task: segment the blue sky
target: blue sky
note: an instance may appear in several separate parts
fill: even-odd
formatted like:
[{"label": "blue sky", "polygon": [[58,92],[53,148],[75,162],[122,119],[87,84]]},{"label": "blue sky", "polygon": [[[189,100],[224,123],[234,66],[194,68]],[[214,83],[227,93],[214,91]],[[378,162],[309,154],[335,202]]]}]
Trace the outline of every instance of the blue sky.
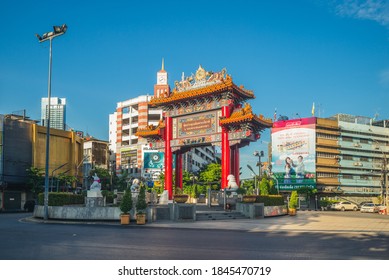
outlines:
[{"label": "blue sky", "polygon": [[[26,1],[2,0],[0,6],[0,115],[26,109],[29,117],[40,119],[40,98],[47,96],[48,42],[40,44],[34,34],[42,34],[51,30],[53,25],[68,24],[67,34],[53,40],[53,63],[52,96],[67,97],[67,122],[69,126],[102,139],[108,139],[108,114],[114,112],[117,102],[147,93],[152,94],[157,72],[161,66],[161,58],[165,58],[165,69],[169,72],[169,85],[180,79],[182,71],[188,74],[194,73],[200,64],[207,70],[218,71],[225,67],[236,83],[254,91],[257,99],[250,101],[255,112],[272,118],[276,107],[278,115],[309,117],[311,113],[312,103],[316,104],[316,114],[326,118],[339,112],[373,117],[377,113],[379,119],[389,119],[389,3],[385,1],[321,1],[317,0],[273,1],[55,1]],[[241,161],[255,166],[254,150],[265,150],[269,135],[268,131],[262,136],[262,140],[242,150]]]}]

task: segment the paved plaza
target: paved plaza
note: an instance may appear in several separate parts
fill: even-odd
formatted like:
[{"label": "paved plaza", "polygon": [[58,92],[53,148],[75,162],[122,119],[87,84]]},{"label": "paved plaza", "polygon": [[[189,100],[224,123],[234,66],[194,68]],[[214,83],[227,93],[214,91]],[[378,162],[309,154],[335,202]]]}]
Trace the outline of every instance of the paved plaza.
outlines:
[{"label": "paved plaza", "polygon": [[[381,234],[389,234],[389,215],[382,215],[376,214],[355,212],[319,211],[298,211],[297,216],[287,216],[271,217],[253,220],[247,219],[207,221],[184,222],[159,221],[145,224],[143,227],[190,229],[225,230],[235,230],[251,232],[311,232],[357,234],[359,233],[364,234],[374,233]],[[81,222],[50,220],[47,223],[66,223],[103,224],[115,226],[121,226],[119,222]],[[29,217],[24,221],[35,222],[45,222],[42,220]],[[135,221],[129,226],[136,226]]]}]

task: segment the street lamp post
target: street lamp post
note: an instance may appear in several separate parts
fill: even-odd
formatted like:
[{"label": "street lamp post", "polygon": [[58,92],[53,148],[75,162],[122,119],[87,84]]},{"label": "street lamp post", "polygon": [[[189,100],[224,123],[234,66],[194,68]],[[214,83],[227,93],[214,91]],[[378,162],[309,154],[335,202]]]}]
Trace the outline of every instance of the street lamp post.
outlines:
[{"label": "street lamp post", "polygon": [[256,179],[257,175],[255,171],[253,169],[248,163],[247,165],[248,169],[253,173],[254,177],[254,189],[257,189]]},{"label": "street lamp post", "polygon": [[45,181],[44,204],[44,220],[48,220],[48,200],[49,178],[49,154],[50,148],[49,150],[50,136],[50,123],[51,89],[51,85],[52,63],[52,41],[54,38],[64,34],[67,29],[67,25],[63,24],[62,26],[54,26],[53,31],[45,33],[41,36],[37,33],[36,35],[40,43],[49,40],[50,44],[49,53],[49,62],[48,85],[48,103],[46,113],[46,128],[47,126],[46,135],[46,152],[45,173]]},{"label": "street lamp post", "polygon": [[[65,166],[67,163],[65,163],[60,166],[56,168],[52,171],[52,177],[51,175],[52,179],[52,184],[51,185],[53,190],[54,186],[54,172]],[[57,190],[58,192],[58,187]]]},{"label": "street lamp post", "polygon": [[255,151],[253,154],[254,156],[258,156],[258,163],[257,163],[259,171],[258,175],[259,177],[259,182],[261,179],[261,157],[264,157],[264,153],[263,151],[257,152],[259,151]]}]

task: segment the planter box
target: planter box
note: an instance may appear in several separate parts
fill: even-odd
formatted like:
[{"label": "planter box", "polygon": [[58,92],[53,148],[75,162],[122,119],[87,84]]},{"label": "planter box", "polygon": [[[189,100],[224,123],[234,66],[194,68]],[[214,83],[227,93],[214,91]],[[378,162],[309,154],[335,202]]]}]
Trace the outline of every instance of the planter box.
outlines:
[{"label": "planter box", "polygon": [[122,225],[129,225],[130,223],[130,215],[128,214],[121,214],[120,219]]},{"label": "planter box", "polygon": [[[70,206],[48,206],[48,218],[51,219],[79,220],[113,220],[120,221],[121,210],[117,207],[92,207]],[[40,205],[36,205],[34,210],[33,217],[44,218],[44,206]]]}]

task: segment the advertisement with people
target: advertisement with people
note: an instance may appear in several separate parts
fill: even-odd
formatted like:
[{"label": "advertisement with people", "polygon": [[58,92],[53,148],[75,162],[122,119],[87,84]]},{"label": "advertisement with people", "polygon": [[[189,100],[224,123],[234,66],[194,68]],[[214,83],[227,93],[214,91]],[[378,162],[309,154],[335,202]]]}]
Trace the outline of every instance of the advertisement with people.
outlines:
[{"label": "advertisement with people", "polygon": [[285,120],[274,122],[271,134],[272,140],[272,172],[278,182],[280,190],[294,190],[303,187],[316,188],[315,156],[316,142],[316,134],[315,130],[316,120],[315,116],[310,118],[306,118],[290,120]]}]

